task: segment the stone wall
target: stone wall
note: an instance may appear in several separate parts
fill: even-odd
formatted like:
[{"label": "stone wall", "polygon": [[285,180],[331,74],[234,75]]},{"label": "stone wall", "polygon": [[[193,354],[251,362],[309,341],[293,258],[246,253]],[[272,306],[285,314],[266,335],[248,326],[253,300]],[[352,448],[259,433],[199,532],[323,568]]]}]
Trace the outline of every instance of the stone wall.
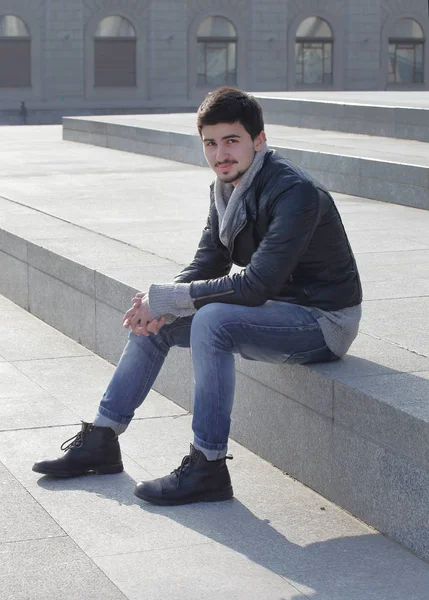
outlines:
[{"label": "stone wall", "polygon": [[[334,83],[325,89],[365,90],[387,89],[387,49],[389,32],[396,19],[408,16],[418,20],[429,40],[429,24],[426,0],[266,0],[262,2],[254,0],[0,0],[0,15],[15,15],[27,22],[32,38],[32,88],[0,89],[0,122],[11,121],[5,111],[18,110],[20,100],[25,100],[33,115],[40,110],[79,114],[91,110],[151,111],[161,108],[194,110],[208,90],[197,86],[197,28],[204,18],[211,15],[219,15],[230,19],[237,31],[237,52],[238,86],[248,90],[261,91],[297,89],[295,83],[295,34],[300,22],[308,16],[319,16],[326,19],[332,27],[334,42]],[[132,89],[94,88],[94,32],[100,20],[108,15],[121,15],[131,21],[137,33],[137,87]],[[426,83],[421,88],[428,89],[429,73],[429,41],[426,41]]]}]

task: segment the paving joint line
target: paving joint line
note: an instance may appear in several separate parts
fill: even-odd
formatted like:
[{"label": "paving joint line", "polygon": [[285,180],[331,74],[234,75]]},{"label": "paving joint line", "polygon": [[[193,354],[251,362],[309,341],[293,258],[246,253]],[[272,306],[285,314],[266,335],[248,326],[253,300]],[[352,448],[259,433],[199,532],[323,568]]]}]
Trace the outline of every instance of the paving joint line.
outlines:
[{"label": "paving joint line", "polygon": [[[80,426],[83,421],[70,423],[51,425],[46,425],[27,427],[20,427],[9,429],[0,429],[0,433],[7,433],[23,431],[31,431],[62,428],[74,426]],[[144,417],[133,418],[132,422],[142,421],[146,421],[158,419],[163,419],[165,418],[174,419],[188,416],[192,413],[186,412],[188,413],[180,414],[156,415],[152,416]]]}]

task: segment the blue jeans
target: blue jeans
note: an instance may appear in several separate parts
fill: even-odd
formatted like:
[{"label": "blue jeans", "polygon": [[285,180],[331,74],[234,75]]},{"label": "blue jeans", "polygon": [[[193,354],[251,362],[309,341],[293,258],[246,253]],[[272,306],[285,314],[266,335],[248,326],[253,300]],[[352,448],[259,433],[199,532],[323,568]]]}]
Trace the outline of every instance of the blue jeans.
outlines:
[{"label": "blue jeans", "polygon": [[211,303],[202,307],[192,316],[182,318],[162,327],[157,335],[151,333],[148,337],[130,332],[128,341],[109,385],[100,404],[99,413],[117,423],[128,424],[152,387],[171,346],[191,347],[194,374],[194,409],[192,427],[194,434],[194,446],[204,451],[210,461],[226,455],[235,386],[235,354],[239,354],[246,359],[277,364],[299,364],[338,360],[327,346],[315,316],[299,306],[283,302],[269,300],[264,305],[252,307],[222,303]]}]

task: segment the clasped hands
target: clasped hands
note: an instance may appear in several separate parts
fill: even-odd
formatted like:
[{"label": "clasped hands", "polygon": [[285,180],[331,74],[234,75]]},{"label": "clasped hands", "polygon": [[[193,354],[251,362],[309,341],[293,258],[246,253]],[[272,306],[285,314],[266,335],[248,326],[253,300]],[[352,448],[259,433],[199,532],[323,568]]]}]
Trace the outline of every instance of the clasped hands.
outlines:
[{"label": "clasped hands", "polygon": [[153,319],[149,311],[148,294],[139,291],[132,300],[133,306],[125,314],[123,318],[123,326],[128,329],[129,327],[138,336],[142,334],[149,337],[150,332],[158,334],[160,328],[164,325],[166,321],[165,317],[162,317],[158,320]]}]

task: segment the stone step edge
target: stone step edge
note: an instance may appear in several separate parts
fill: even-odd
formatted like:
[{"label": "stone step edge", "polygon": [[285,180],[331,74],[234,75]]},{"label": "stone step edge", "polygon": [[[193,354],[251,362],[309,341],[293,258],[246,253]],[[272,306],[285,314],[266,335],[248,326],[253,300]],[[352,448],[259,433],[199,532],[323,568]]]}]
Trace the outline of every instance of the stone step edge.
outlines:
[{"label": "stone step edge", "polygon": [[[0,232],[0,254],[3,263],[8,262],[7,272],[22,273],[22,268],[26,269],[26,277],[21,279],[28,288],[26,294],[7,287],[4,276],[0,275],[0,293],[9,299],[108,361],[116,365],[126,340],[125,329],[116,352],[97,344],[97,331],[92,340],[78,335],[70,323],[59,323],[56,315],[45,309],[45,302],[39,300],[34,305],[31,299],[34,293],[30,288],[32,271],[42,273],[47,283],[45,294],[49,294],[49,282],[69,288],[63,296],[72,300],[73,292],[85,296],[88,306],[92,303],[96,312],[96,304],[102,310],[101,304],[113,310],[119,319],[129,307],[130,299],[139,288],[120,282],[106,273],[98,271],[50,250],[46,247],[9,232],[1,227]],[[305,375],[305,382],[310,377],[312,386],[316,389],[326,387],[327,382],[332,383],[332,413],[317,410],[308,398],[303,399],[301,391],[302,387],[296,368],[289,366],[294,371],[295,389],[289,388],[284,395],[312,410],[338,425],[368,439],[399,457],[406,460],[418,468],[429,470],[429,460],[425,453],[425,448],[416,447],[406,451],[401,447],[401,439],[397,440],[399,445],[395,445],[395,437],[389,439],[388,431],[385,426],[390,423],[391,429],[395,431],[402,431],[402,424],[409,431],[411,419],[418,430],[429,428],[429,423],[410,412],[395,407],[332,376],[321,373],[309,366],[299,367]],[[375,414],[382,414],[385,421],[383,427],[373,435],[368,436],[362,425],[355,427],[352,416],[338,416],[335,408],[337,395],[344,396],[346,391],[353,406],[371,406]],[[236,370],[259,381],[266,389],[272,389],[257,378],[251,366],[242,368],[236,363]],[[94,286],[92,294],[87,285],[81,285],[80,279],[77,275],[80,270],[83,274],[83,281],[91,273],[94,279]],[[105,296],[99,291],[114,286],[113,301],[106,302]],[[41,249],[46,258],[45,268],[40,262]],[[70,284],[72,279],[64,275],[71,271],[74,285]],[[13,252],[7,251],[10,244],[13,248]],[[182,406],[174,397],[170,399]],[[389,345],[386,341],[386,351]]]},{"label": "stone step edge", "polygon": [[[333,191],[421,209],[429,210],[429,167],[317,151],[273,145],[271,147],[309,172],[324,185]],[[203,167],[207,167],[199,138],[196,134],[114,124],[69,118],[64,118],[63,123],[63,140],[81,143],[152,156]]]},{"label": "stone step edge", "polygon": [[[151,133],[154,133],[153,143],[157,143],[156,138],[165,137],[158,143],[163,144],[168,137],[173,145],[183,136],[186,147],[195,148],[200,151],[200,155],[198,165],[207,167],[201,146],[201,141],[197,133],[160,128],[156,126],[151,127],[143,126],[135,126],[118,123],[111,123],[99,120],[91,120],[91,117],[63,117],[63,141],[70,141],[65,137],[65,132],[74,131],[78,131],[84,133],[93,133],[108,137],[112,136],[121,138],[125,140],[138,140],[138,133],[142,132],[149,137]],[[280,150],[289,150],[307,152],[314,155],[331,156],[335,156],[347,159],[353,159],[395,166],[400,166],[426,170],[429,172],[429,166],[422,165],[411,163],[361,156],[355,156],[347,154],[342,154],[341,150],[337,152],[332,152],[321,150],[311,150],[292,145],[285,146],[281,145],[274,146],[270,144],[270,147]],[[396,141],[401,142],[402,140],[397,137]],[[193,161],[188,164],[198,164]],[[387,137],[385,136],[373,136],[376,137]],[[322,130],[327,132],[330,130]],[[181,162],[188,162],[183,160]]]},{"label": "stone step edge", "polygon": [[367,104],[355,102],[350,102],[304,98],[284,98],[272,96],[260,96],[256,93],[256,97],[262,106],[266,123],[315,129],[332,130],[347,133],[361,133],[366,135],[429,142],[429,108]]}]

